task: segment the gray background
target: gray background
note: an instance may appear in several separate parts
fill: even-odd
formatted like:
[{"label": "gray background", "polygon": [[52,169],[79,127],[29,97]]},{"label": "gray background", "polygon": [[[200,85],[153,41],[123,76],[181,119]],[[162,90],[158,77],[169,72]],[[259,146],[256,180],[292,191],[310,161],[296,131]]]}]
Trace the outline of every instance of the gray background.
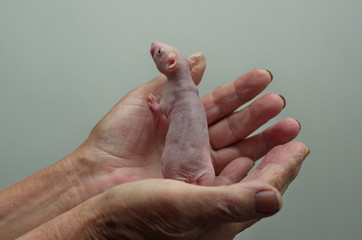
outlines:
[{"label": "gray background", "polygon": [[362,0],[307,0],[181,1],[100,1],[0,0],[0,188],[4,188],[53,163],[72,151],[84,140],[95,123],[129,90],[149,80],[157,73],[148,52],[151,40],[159,40],[176,46],[187,55],[199,49],[206,53],[209,65],[199,92],[203,95],[220,85],[235,79],[239,75],[255,68],[266,68],[274,72],[275,80],[265,92],[274,92],[284,95],[287,100],[287,108],[268,125],[286,117],[297,118],[302,124],[302,131],[297,139],[309,145],[311,152],[299,176],[285,196],[283,210],[275,216],[265,220],[239,235],[237,239],[360,239],[362,223],[361,210],[362,131],[361,88]]}]

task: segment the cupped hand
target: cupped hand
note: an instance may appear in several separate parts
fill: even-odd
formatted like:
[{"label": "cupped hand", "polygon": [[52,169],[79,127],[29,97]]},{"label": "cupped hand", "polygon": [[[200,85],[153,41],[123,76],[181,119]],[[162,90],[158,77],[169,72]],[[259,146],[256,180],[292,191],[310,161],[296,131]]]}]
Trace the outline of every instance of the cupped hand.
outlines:
[{"label": "cupped hand", "polygon": [[[109,239],[120,237],[127,239],[172,239],[227,240],[234,239],[235,235],[246,229],[259,220],[277,213],[282,205],[281,196],[298,173],[304,160],[310,152],[304,143],[294,142],[272,148],[258,167],[240,182],[226,186],[209,187],[192,185],[176,181],[164,180],[148,180],[125,184],[113,188],[98,199],[97,204],[102,209],[102,220],[91,226],[91,232],[97,237],[105,237]],[[113,228],[108,226],[118,226]]]},{"label": "cupped hand", "polygon": [[201,186],[189,184],[174,180],[158,179],[151,179],[122,184],[115,187],[86,201],[69,211],[31,231],[19,239],[56,239],[60,238],[73,239],[122,239],[197,240],[231,240],[239,233],[262,218],[270,216],[278,212],[282,204],[281,195],[298,173],[303,161],[310,151],[303,143],[294,142],[275,147],[266,155],[261,164],[239,183],[220,186]]},{"label": "cupped hand", "polygon": [[[147,105],[147,95],[151,92],[160,98],[166,81],[165,77],[161,75],[148,83],[130,92],[97,124],[87,139],[78,149],[62,162],[66,168],[57,168],[57,170],[68,169],[74,170],[78,174],[67,180],[73,183],[80,179],[88,179],[81,182],[80,190],[86,192],[83,200],[98,194],[95,198],[105,202],[115,198],[116,203],[122,204],[123,198],[128,196],[132,199],[140,199],[145,208],[135,212],[135,221],[143,227],[142,213],[161,214],[161,218],[152,226],[166,236],[175,233],[182,235],[174,239],[193,239],[181,237],[193,232],[202,239],[227,239],[256,222],[260,218],[270,215],[280,208],[280,195],[296,175],[304,158],[307,154],[307,147],[299,142],[282,145],[296,137],[300,129],[298,122],[293,119],[285,119],[257,134],[251,135],[262,125],[281,112],[286,102],[277,94],[263,95],[241,110],[236,110],[250,101],[266,88],[273,77],[266,70],[254,70],[216,89],[202,98],[209,126],[212,163],[217,177],[214,184],[220,187],[206,187],[189,185],[175,181],[164,180],[161,170],[161,158],[167,126],[167,121],[154,116]],[[231,191],[222,191],[220,197],[235,204],[225,204],[233,209],[226,209],[218,213],[229,217],[216,215],[208,219],[207,205],[197,200],[198,206],[190,201],[190,206],[182,205],[183,199],[179,198],[181,202],[177,205],[174,198],[167,198],[174,193],[172,185],[176,191],[180,185],[185,192],[179,193],[186,197],[195,195],[198,189],[231,189]],[[195,220],[191,220],[191,225],[184,221],[178,222],[164,214],[163,208],[167,203],[173,208],[183,207],[184,211],[178,212],[176,220],[194,218],[193,212],[188,209],[201,207]],[[89,207],[87,201],[70,211],[54,219],[54,224],[65,223],[76,216],[80,216],[76,209],[88,208],[90,215],[97,206]],[[195,83],[200,82],[205,66],[201,56],[193,56],[195,63],[192,67],[192,73]],[[275,196],[277,200],[274,205],[267,201],[259,201],[256,195],[259,191],[263,192],[271,189],[275,194],[263,193],[262,196],[270,200],[270,196]],[[247,175],[254,161],[267,154],[259,166]],[[249,210],[253,203],[263,214],[254,214]],[[201,190],[206,201],[216,195]],[[151,198],[144,199],[142,194],[135,187],[143,189]],[[40,227],[40,232],[50,232],[46,223]],[[168,186],[169,182],[172,187],[154,191],[155,186]],[[126,183],[149,178],[161,178],[157,180],[150,180],[132,183]],[[211,211],[218,210],[219,202],[216,200]],[[73,225],[66,224],[63,228],[71,227],[69,233],[74,233]],[[112,223],[105,228],[106,232],[112,232]],[[99,194],[119,184],[119,186],[104,194]],[[145,183],[146,189],[137,185]],[[239,198],[234,193],[242,193]],[[90,178],[81,178],[82,175]],[[125,188],[129,190],[119,190]]]},{"label": "cupped hand", "polygon": [[[281,112],[285,104],[285,100],[277,94],[267,94],[257,99],[249,105],[238,112],[239,107],[244,105],[254,98],[265,89],[272,80],[272,76],[268,71],[259,69],[245,74],[235,80],[216,89],[202,98],[208,122],[211,147],[210,152],[215,172],[218,176],[215,181],[215,185],[228,184],[240,181],[251,168],[254,162],[275,146],[288,142],[296,137],[300,129],[298,122],[293,119],[285,119],[257,134],[249,137],[253,132]],[[165,76],[161,75],[151,81],[133,90],[120,100],[93,129],[89,137],[76,152],[82,155],[83,163],[94,170],[95,180],[105,190],[118,184],[144,179],[155,178],[163,178],[161,170],[161,156],[163,149],[165,136],[167,131],[167,121],[156,116],[150,111],[147,100],[147,95],[151,92],[160,99],[166,80]],[[192,76],[196,84],[200,82],[205,69],[205,57],[199,53],[190,57],[192,63],[191,68]]]}]

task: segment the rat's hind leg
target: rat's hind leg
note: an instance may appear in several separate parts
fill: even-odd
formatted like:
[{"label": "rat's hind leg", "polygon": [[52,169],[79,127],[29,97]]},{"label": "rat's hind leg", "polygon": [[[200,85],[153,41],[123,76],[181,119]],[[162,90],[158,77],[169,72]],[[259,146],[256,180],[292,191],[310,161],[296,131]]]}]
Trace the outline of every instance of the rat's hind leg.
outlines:
[{"label": "rat's hind leg", "polygon": [[160,104],[158,102],[157,98],[151,93],[149,93],[148,96],[148,104],[151,110],[156,113],[160,113],[161,109],[160,111]]}]

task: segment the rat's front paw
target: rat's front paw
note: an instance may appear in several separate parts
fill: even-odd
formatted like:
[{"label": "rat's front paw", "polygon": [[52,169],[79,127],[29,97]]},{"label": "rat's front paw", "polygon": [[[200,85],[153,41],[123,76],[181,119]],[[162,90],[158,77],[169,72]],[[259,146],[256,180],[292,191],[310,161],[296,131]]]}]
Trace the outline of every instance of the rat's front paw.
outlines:
[{"label": "rat's front paw", "polygon": [[148,100],[148,104],[151,110],[152,111],[156,113],[159,113],[160,111],[160,104],[158,102],[157,98],[151,93],[149,93],[147,98]]}]

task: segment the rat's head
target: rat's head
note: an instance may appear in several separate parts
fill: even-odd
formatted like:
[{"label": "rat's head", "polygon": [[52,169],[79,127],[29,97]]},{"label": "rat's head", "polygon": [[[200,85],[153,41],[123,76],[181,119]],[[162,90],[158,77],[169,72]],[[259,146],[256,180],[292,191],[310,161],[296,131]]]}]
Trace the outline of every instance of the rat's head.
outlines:
[{"label": "rat's head", "polygon": [[175,48],[165,44],[154,41],[152,43],[150,52],[153,59],[159,71],[164,74],[167,75],[175,71],[177,66],[178,60],[178,52]]}]

